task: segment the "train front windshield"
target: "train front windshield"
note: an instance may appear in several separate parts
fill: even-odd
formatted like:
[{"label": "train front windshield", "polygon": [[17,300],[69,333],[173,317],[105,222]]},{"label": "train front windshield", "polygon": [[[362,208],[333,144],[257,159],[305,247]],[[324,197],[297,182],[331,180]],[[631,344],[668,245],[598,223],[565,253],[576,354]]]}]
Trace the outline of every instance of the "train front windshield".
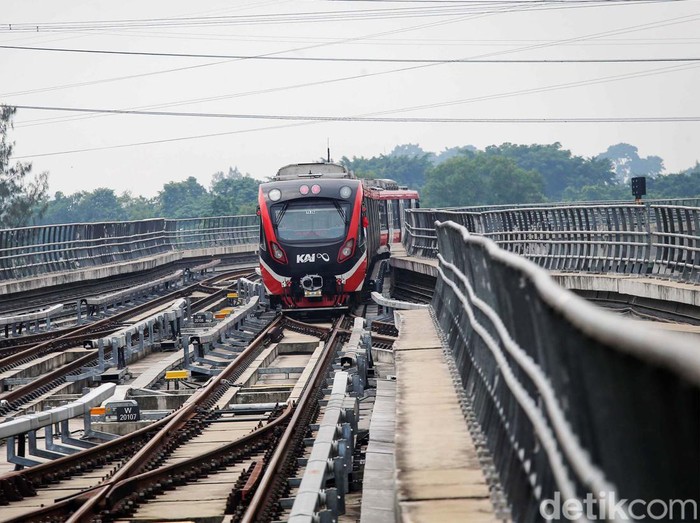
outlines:
[{"label": "train front windshield", "polygon": [[348,201],[326,200],[319,199],[313,200],[305,199],[277,204],[272,207],[278,238],[283,241],[300,241],[339,240],[345,237],[347,224],[350,216],[350,206]]}]

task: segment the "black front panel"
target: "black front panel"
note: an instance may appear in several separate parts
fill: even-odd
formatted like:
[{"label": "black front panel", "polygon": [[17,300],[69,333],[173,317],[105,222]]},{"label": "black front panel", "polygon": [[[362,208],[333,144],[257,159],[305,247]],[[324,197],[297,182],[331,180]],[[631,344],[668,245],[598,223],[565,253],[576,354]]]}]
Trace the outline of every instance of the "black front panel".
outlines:
[{"label": "black front panel", "polygon": [[[274,182],[263,184],[262,188],[277,243],[286,255],[287,263],[283,264],[274,259],[273,252],[261,250],[260,257],[279,275],[296,279],[304,276],[317,274],[323,276],[324,286],[335,285],[334,275],[346,273],[355,265],[364,251],[364,245],[355,245],[355,253],[348,259],[339,264],[338,257],[348,235],[359,184],[356,180],[341,179],[335,180],[302,179],[298,181]],[[282,196],[276,201],[270,201],[268,195],[272,189],[278,189]],[[349,195],[345,198],[340,197],[343,187],[349,188]],[[300,190],[305,185],[308,189],[307,194],[301,194]],[[315,195],[310,191],[315,185],[318,191]]]}]

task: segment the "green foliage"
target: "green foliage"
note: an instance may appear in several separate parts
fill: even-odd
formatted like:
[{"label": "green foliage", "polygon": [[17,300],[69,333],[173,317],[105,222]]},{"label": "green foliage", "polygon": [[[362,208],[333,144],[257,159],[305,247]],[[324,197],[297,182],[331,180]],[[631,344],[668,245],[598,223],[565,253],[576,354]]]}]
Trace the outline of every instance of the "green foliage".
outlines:
[{"label": "green foliage", "polygon": [[130,218],[112,189],[99,188],[91,192],[83,191],[67,196],[61,192],[57,192],[52,200],[48,201],[47,209],[40,223],[45,224],[89,222],[122,221]]},{"label": "green foliage", "polygon": [[476,152],[477,148],[472,145],[466,145],[468,146],[447,148],[443,151],[436,155],[433,159],[433,163],[437,165],[445,161],[460,155],[470,155]]},{"label": "green foliage", "polygon": [[[437,154],[425,151],[417,144],[396,145],[390,154],[371,157],[343,157],[340,162],[361,178],[388,178],[420,191],[423,205],[437,207],[572,201],[633,200],[627,179],[632,175],[648,175],[648,198],[681,198],[700,197],[700,164],[677,174],[662,175],[663,160],[655,156],[640,158],[636,147],[624,143],[609,147],[606,152],[592,158],[577,156],[562,148],[560,143],[523,145],[507,143],[490,146],[481,152],[471,145],[448,148]],[[11,223],[26,221],[28,213],[41,207],[42,202],[49,205],[41,223],[58,223],[119,220],[135,220],[156,217],[180,218],[248,214],[255,212],[260,181],[231,166],[227,172],[221,171],[214,174],[208,190],[192,176],[183,181],[166,183],[155,198],[147,198],[126,192],[117,197],[111,189],[103,189],[66,195],[58,191],[52,199],[32,197],[33,192],[23,195],[33,204],[19,208],[22,219]],[[23,163],[11,168],[7,164],[11,147],[4,139],[13,112],[4,107],[0,159],[2,170],[0,181],[0,213],[7,207],[7,173],[12,172],[20,179],[29,172],[30,166]]]},{"label": "green foliage", "polygon": [[487,205],[503,203],[525,203],[540,202],[544,200],[542,175],[535,171],[521,169],[512,159],[482,152],[464,156],[459,156],[449,159],[432,169],[428,175],[428,180],[423,191],[424,206],[460,206]]},{"label": "green foliage", "polygon": [[648,180],[648,184],[647,189],[649,198],[695,198],[700,197],[700,164],[696,162],[694,167],[678,173],[658,176],[654,179]]},{"label": "green foliage", "polygon": [[260,182],[252,178],[249,174],[243,175],[237,168],[230,168],[228,174],[220,172],[214,174],[211,187],[212,209],[214,215],[233,215],[252,214],[255,212],[258,193],[258,189]]},{"label": "green foliage", "polygon": [[211,197],[204,186],[199,183],[194,176],[190,176],[185,180],[181,182],[169,182],[164,185],[158,196],[160,215],[167,218],[192,218],[209,216],[213,216]]},{"label": "green foliage", "polygon": [[605,152],[598,155],[598,158],[610,160],[614,168],[618,183],[623,184],[628,183],[632,177],[641,176],[646,176],[650,178],[656,177],[664,170],[663,159],[657,156],[649,156],[643,159],[639,156],[637,147],[626,143],[621,143],[610,146]]},{"label": "green foliage", "polygon": [[410,156],[402,154],[392,155],[382,155],[370,158],[354,157],[350,160],[346,157],[341,158],[340,163],[354,172],[360,178],[380,179],[385,178],[392,179],[402,185],[417,189],[424,185],[427,171],[431,168],[431,156],[428,152],[417,156]]},{"label": "green foliage", "polygon": [[45,201],[48,188],[48,173],[44,172],[33,177],[31,176],[32,164],[28,162],[17,162],[12,165],[10,160],[15,142],[8,141],[7,133],[12,127],[12,120],[17,108],[0,105],[0,228],[22,227],[29,224],[33,216],[41,216],[45,209]]},{"label": "green foliage", "polygon": [[582,201],[580,202],[593,201],[622,200],[630,200],[631,196],[630,186],[616,184],[614,185],[588,185],[581,187],[569,187],[564,191],[563,200],[566,201]]},{"label": "green foliage", "polygon": [[159,217],[158,209],[159,205],[157,198],[148,198],[141,196],[135,196],[129,191],[124,191],[118,198],[119,203],[124,211],[129,220],[140,220]]},{"label": "green foliage", "polygon": [[490,155],[504,156],[513,160],[521,169],[538,171],[542,176],[544,181],[544,193],[549,201],[562,201],[566,189],[578,190],[586,186],[610,185],[614,183],[614,175],[608,160],[600,158],[586,159],[582,157],[572,155],[571,151],[562,149],[561,144],[557,143],[544,145],[535,144],[531,145],[520,145],[505,143],[499,146],[491,146],[486,148],[485,152]]},{"label": "green foliage", "polygon": [[91,192],[83,191],[68,195],[58,191],[47,203],[47,209],[40,223],[47,224],[90,222],[126,220],[139,220],[158,217],[175,218],[191,218],[222,215],[254,214],[256,208],[259,182],[248,175],[243,175],[235,168],[229,168],[228,173],[220,172],[213,174],[210,191],[201,185],[193,176],[183,181],[166,183],[156,197],[150,198],[135,196],[128,190],[117,197],[112,189],[100,188]]}]

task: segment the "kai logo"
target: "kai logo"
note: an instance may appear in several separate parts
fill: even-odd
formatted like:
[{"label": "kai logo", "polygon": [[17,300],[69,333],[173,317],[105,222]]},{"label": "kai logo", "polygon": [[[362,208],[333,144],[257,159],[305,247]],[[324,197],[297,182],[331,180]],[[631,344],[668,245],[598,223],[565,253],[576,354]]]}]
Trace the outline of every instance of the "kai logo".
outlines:
[{"label": "kai logo", "polygon": [[310,262],[311,263],[315,262],[317,258],[325,262],[329,262],[331,257],[326,253],[309,253],[305,254],[298,254],[296,257],[296,263],[306,263]]}]

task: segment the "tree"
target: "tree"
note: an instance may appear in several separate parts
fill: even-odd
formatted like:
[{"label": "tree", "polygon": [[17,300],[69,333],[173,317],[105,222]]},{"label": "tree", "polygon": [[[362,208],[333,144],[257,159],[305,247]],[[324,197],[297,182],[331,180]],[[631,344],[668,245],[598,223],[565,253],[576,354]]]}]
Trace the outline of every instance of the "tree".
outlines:
[{"label": "tree", "polygon": [[61,192],[56,192],[53,199],[47,201],[47,208],[41,220],[41,224],[76,223],[118,221],[129,219],[129,216],[112,189],[104,188],[98,188],[91,192],[83,191],[66,196]]},{"label": "tree", "polygon": [[12,166],[10,161],[15,143],[8,141],[7,133],[13,126],[12,120],[17,108],[1,105],[0,110],[0,227],[8,228],[26,226],[34,214],[40,216],[46,208],[46,195],[48,188],[48,172],[43,172],[33,177],[31,176],[32,166],[31,162],[17,162]]},{"label": "tree", "polygon": [[[384,178],[394,180],[400,184],[419,190],[424,184],[427,171],[431,168],[431,153],[425,153],[419,156],[411,156],[402,154],[392,155],[382,155],[370,158],[354,157],[350,160],[346,157],[342,158],[340,163],[355,173],[359,178],[379,179]],[[409,147],[407,146],[397,146],[394,151],[399,147]]]},{"label": "tree", "polygon": [[581,187],[568,187],[564,192],[563,199],[566,201],[580,201],[582,202],[614,200],[631,200],[632,196],[629,186],[617,184],[611,185],[588,185]]},{"label": "tree", "polygon": [[148,198],[141,196],[135,196],[129,191],[124,191],[118,198],[119,204],[124,211],[128,220],[140,220],[158,217],[157,198]]},{"label": "tree", "polygon": [[434,157],[433,162],[436,165],[441,163],[454,157],[461,155],[469,155],[475,153],[478,149],[472,145],[467,145],[467,146],[447,148]]},{"label": "tree", "polygon": [[695,198],[700,197],[700,164],[696,162],[695,166],[678,173],[657,176],[657,177],[648,181],[648,198]]},{"label": "tree", "polygon": [[433,168],[428,174],[428,178],[423,193],[423,200],[426,206],[438,207],[528,203],[544,201],[542,176],[534,170],[527,171],[518,167],[512,159],[488,154],[482,152],[472,155],[454,157]]},{"label": "tree", "polygon": [[515,161],[519,168],[538,171],[543,176],[545,197],[553,201],[561,201],[567,188],[571,187],[575,189],[586,186],[605,185],[615,184],[615,177],[608,159],[594,158],[587,159],[579,156],[575,156],[568,150],[562,149],[561,144],[557,142],[552,144],[542,145],[538,144],[528,145],[520,145],[505,143],[499,146],[491,146],[486,148],[486,154],[504,156]]},{"label": "tree", "polygon": [[643,159],[639,156],[637,147],[626,143],[619,143],[609,147],[605,152],[598,155],[598,158],[610,160],[614,168],[618,183],[623,184],[627,184],[632,177],[639,176],[645,176],[653,178],[661,174],[664,169],[663,159],[657,156],[649,156]]},{"label": "tree", "polygon": [[250,214],[254,213],[257,205],[258,190],[260,182],[254,179],[248,174],[243,175],[236,167],[232,167],[226,175],[222,172],[215,173],[212,178],[211,193],[211,204],[213,215],[233,215]]},{"label": "tree", "polygon": [[389,153],[388,157],[421,157],[427,154],[433,154],[431,153],[427,153],[417,144],[410,144],[406,144],[396,145],[393,150]]},{"label": "tree", "polygon": [[103,188],[98,188],[91,192],[87,192],[81,193],[81,197],[78,208],[81,217],[80,221],[88,222],[121,221],[127,218],[126,213],[122,207],[113,189]]},{"label": "tree", "polygon": [[163,186],[163,190],[159,192],[158,199],[160,211],[160,215],[169,218],[190,218],[212,216],[211,201],[210,196],[205,187],[198,183],[195,177],[191,176],[185,180],[180,182],[169,182]]},{"label": "tree", "polygon": [[52,199],[47,200],[46,205],[46,209],[39,221],[40,224],[55,224],[68,223],[80,221],[77,215],[77,208],[80,197],[80,193],[76,193],[72,195],[65,195],[63,192],[59,191],[54,194]]}]

